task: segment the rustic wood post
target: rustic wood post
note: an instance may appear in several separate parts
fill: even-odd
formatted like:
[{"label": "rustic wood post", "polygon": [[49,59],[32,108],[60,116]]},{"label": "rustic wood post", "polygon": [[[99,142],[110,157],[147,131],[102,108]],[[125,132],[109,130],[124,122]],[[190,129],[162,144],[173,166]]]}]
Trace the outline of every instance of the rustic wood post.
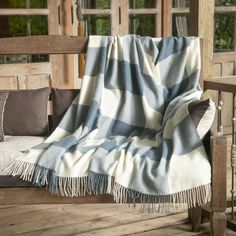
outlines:
[{"label": "rustic wood post", "polygon": [[[226,217],[225,213],[226,207],[226,162],[227,151],[226,146],[226,138],[222,136],[217,137],[213,137],[211,140],[211,148],[212,152],[211,156],[212,160],[212,188],[211,211],[211,234],[215,236],[218,235],[224,235],[225,231],[226,223]],[[202,59],[205,63],[202,63],[202,76],[203,80],[212,80],[213,54],[214,24],[214,1],[210,0],[190,0],[190,35],[196,36],[200,37],[203,41],[202,50]],[[192,222],[193,230],[199,230],[200,226],[201,219],[200,214],[201,209],[199,207],[192,210]],[[194,219],[195,215],[197,217]]]},{"label": "rustic wood post", "polygon": [[162,34],[163,38],[165,36],[171,36],[172,34],[172,13],[171,15],[172,1],[170,0],[163,0],[162,3]]},{"label": "rustic wood post", "polygon": [[211,236],[221,236],[225,235],[226,223],[226,216],[225,212],[226,208],[226,203],[227,171],[227,139],[223,135],[218,137],[211,137],[211,148],[212,152],[211,156],[212,160],[212,187],[211,210],[211,214],[210,218],[211,224]]},{"label": "rustic wood post", "polygon": [[204,61],[204,64],[202,65],[203,75],[204,80],[213,78],[212,77],[212,71],[213,63],[212,65],[213,57],[213,50],[214,28],[214,1],[210,0],[190,0],[190,20],[191,24],[189,25],[190,27],[190,31],[189,35],[196,36],[200,37],[203,41],[204,43],[203,44],[202,57]]},{"label": "rustic wood post", "polygon": [[[226,171],[227,154],[226,137],[221,136],[217,137],[213,137],[211,140],[212,160],[212,187],[211,210],[211,235],[217,236],[217,235],[221,236],[225,234],[226,222],[226,217],[225,213],[226,207],[226,188],[227,184]],[[204,62],[202,65],[203,74],[203,80],[212,80],[213,54],[214,25],[214,1],[210,0],[191,0],[190,5],[190,12],[192,17],[195,17],[195,21],[194,18],[191,23],[192,27],[192,34],[199,37],[203,39],[203,43],[202,58]]]}]

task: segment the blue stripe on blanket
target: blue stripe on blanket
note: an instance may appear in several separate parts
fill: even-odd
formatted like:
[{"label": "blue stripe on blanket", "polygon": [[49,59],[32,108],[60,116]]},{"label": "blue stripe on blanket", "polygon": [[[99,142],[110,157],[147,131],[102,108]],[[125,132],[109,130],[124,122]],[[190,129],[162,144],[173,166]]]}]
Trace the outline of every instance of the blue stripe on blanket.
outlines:
[{"label": "blue stripe on blanket", "polygon": [[180,38],[174,37],[167,37],[159,43],[158,42],[157,47],[159,50],[157,57],[155,61],[155,64],[159,63],[164,60],[165,60],[169,57],[171,57],[176,54],[184,52],[184,50],[188,48],[193,38],[191,37],[188,38],[184,37]]},{"label": "blue stripe on blanket", "polygon": [[[176,128],[174,128],[172,135],[172,139],[165,139],[160,143],[156,143],[157,147],[145,146],[145,143],[143,143],[142,149],[134,143],[130,143],[125,139],[121,139],[121,142],[115,139],[119,134],[113,135],[115,134],[107,134],[106,138],[110,137],[107,142],[105,141],[104,143],[96,145],[89,145],[83,144],[82,148],[80,144],[76,147],[81,153],[85,153],[91,149],[95,149],[100,148],[104,149],[108,152],[114,149],[118,151],[121,150],[121,144],[123,149],[125,149],[133,155],[138,155],[142,158],[149,158],[155,161],[159,161],[158,158],[161,155],[163,158],[170,159],[172,155],[182,155],[188,152],[197,148],[202,145],[202,141],[201,141],[196,133],[196,128],[192,126],[192,122],[191,118],[187,117],[181,121]],[[127,135],[121,134],[122,136],[129,137],[132,141],[132,137],[139,136],[135,134]],[[139,137],[141,141],[145,136],[140,135]],[[188,124],[190,128],[187,130],[185,124]]]},{"label": "blue stripe on blanket", "polygon": [[[86,120],[88,113],[89,107],[84,105],[82,105],[72,104],[68,109],[65,115],[59,125],[59,127],[65,130],[70,133],[74,133],[72,132],[77,128]],[[73,117],[73,119],[70,118]],[[67,121],[70,120],[70,122]],[[81,115],[78,115],[79,114]]]}]

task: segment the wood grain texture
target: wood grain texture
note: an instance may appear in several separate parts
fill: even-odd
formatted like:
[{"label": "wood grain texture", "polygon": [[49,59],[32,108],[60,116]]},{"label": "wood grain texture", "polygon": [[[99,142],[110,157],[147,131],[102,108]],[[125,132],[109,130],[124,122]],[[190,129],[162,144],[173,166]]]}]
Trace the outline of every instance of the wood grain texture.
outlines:
[{"label": "wood grain texture", "polygon": [[236,11],[236,6],[216,6],[215,8],[215,12],[218,13],[235,13]]},{"label": "wood grain texture", "polygon": [[190,3],[190,15],[191,23],[190,27],[191,31],[191,35],[196,36],[197,36],[203,39],[204,43],[202,53],[202,57],[204,61],[203,68],[202,66],[203,72],[203,76],[204,80],[207,79],[211,79],[212,77],[212,70],[213,54],[213,50],[214,28],[214,1],[210,0],[202,0],[194,1],[196,0],[191,0]]},{"label": "wood grain texture", "polygon": [[33,89],[51,86],[51,81],[50,77],[51,69],[51,65],[48,61],[43,63],[39,63],[19,64],[6,64],[0,65],[0,76],[1,74],[0,83],[0,89]]},{"label": "wood grain texture", "polygon": [[163,1],[162,2],[162,35],[163,37],[167,36],[171,36],[172,34],[172,18],[171,11],[172,1],[170,0],[165,0]]},{"label": "wood grain texture", "polygon": [[200,231],[201,219],[201,206],[197,206],[191,209],[191,215],[192,231],[194,232],[198,232]]},{"label": "wood grain texture", "polygon": [[162,0],[156,0],[156,9],[157,13],[155,15],[155,37],[162,37],[162,13],[163,15],[162,10]]},{"label": "wood grain texture", "polygon": [[[235,75],[235,61],[230,61],[232,62],[222,62],[222,73],[221,75],[222,77],[233,76]],[[222,80],[224,80],[223,77]]]},{"label": "wood grain texture", "polygon": [[112,10],[108,9],[82,9],[82,14],[85,15],[110,15],[112,12]]},{"label": "wood grain texture", "polygon": [[190,12],[190,9],[186,7],[180,7],[182,8],[178,7],[180,8],[172,8],[171,12],[173,13],[171,14],[184,14],[182,13],[186,14]]},{"label": "wood grain texture", "polygon": [[[48,6],[50,13],[48,19],[48,26],[49,34],[52,35],[59,35],[60,22],[59,1],[57,0],[52,0],[48,1]],[[52,55],[49,55],[51,67],[50,75],[52,83],[53,84],[51,85],[56,87],[58,84],[62,84],[59,82],[63,81],[63,79],[62,66],[61,67],[57,65],[64,65],[63,64],[62,58],[63,59],[62,55],[56,55],[50,54]]]},{"label": "wood grain texture", "polygon": [[18,89],[19,87],[18,79],[17,76],[3,76],[5,77],[0,76],[0,90]]},{"label": "wood grain texture", "polygon": [[111,195],[87,195],[84,197],[73,197],[75,198],[64,197],[54,196],[43,188],[27,187],[20,187],[18,188],[0,188],[0,205],[25,204],[81,204],[102,203],[112,203],[113,199]]},{"label": "wood grain texture", "polygon": [[[117,0],[115,1],[111,1],[111,14],[112,12],[111,21],[111,34],[114,35],[120,35],[119,28],[119,16],[118,18],[119,14],[119,0],[117,2]],[[114,15],[118,17],[113,17]]]},{"label": "wood grain texture", "polygon": [[[129,6],[129,1],[127,0],[119,0],[120,16],[121,14],[119,25],[119,34],[121,35],[125,35],[129,33],[129,16],[128,12]],[[113,17],[118,18],[119,14],[118,15],[114,15]]]},{"label": "wood grain texture", "polygon": [[224,79],[221,78],[223,77],[214,78],[210,80],[205,80],[204,83],[204,89],[207,90],[213,90],[225,92],[234,93],[236,90],[236,76],[233,76],[229,77],[224,77]]},{"label": "wood grain texture", "polygon": [[[3,210],[3,216],[0,216],[0,227],[1,225],[0,234],[4,229],[4,233],[11,229],[15,234],[30,235],[85,235],[119,235],[139,233],[158,229],[172,225],[182,224],[186,222],[185,217],[185,213],[171,216],[167,221],[165,215],[159,217],[154,213],[150,213],[139,214],[137,208],[135,211],[125,206],[110,204],[102,204],[98,205],[64,205],[45,208],[41,210],[39,207],[32,206],[32,210],[25,211],[21,213],[20,210],[25,210],[15,206],[12,210],[16,210],[16,215],[9,215],[9,210]],[[182,232],[191,230],[188,224]],[[9,221],[13,225],[9,228]]]},{"label": "wood grain texture", "polygon": [[49,74],[42,74],[38,75],[27,75],[26,78],[25,89],[36,89],[46,87],[51,87],[52,85],[51,79]]},{"label": "wood grain texture", "polygon": [[199,32],[199,37],[203,38],[204,42],[202,53],[203,60],[204,60],[203,70],[204,76],[203,74],[204,79],[211,79],[212,77],[212,67],[213,53],[214,25],[214,1],[210,0],[199,0],[198,16],[198,20],[199,28],[198,26]]},{"label": "wood grain texture", "polygon": [[211,234],[215,236],[221,236],[225,234],[226,224],[226,215],[225,213],[226,209],[227,189],[226,191],[227,185],[227,139],[223,136],[217,137],[211,137],[211,148],[212,152],[211,156],[212,176],[212,186],[211,209]]},{"label": "wood grain texture", "polygon": [[[231,81],[229,82],[235,84],[234,81],[236,77],[236,53],[234,52],[226,52],[222,53],[214,53],[213,60],[213,76],[217,78],[217,82],[223,82],[229,80],[228,76],[229,77],[232,77]],[[232,124],[231,117],[232,119],[232,99],[230,98],[231,94],[224,94],[223,92],[223,111],[224,117],[223,121],[224,133],[228,134],[232,132],[231,126]],[[234,88],[236,87],[233,87],[231,91],[235,91]]]},{"label": "wood grain texture", "polygon": [[41,63],[31,63],[13,64],[4,64],[0,65],[0,75],[4,77],[5,76],[10,76],[29,75],[48,74],[50,74],[51,70],[51,64],[48,62],[43,62]]},{"label": "wood grain texture", "polygon": [[[76,55],[71,55],[65,54],[67,55],[60,55],[57,57],[61,58],[61,62],[59,64],[57,76],[54,81],[54,86],[60,88],[74,88],[74,82],[75,78],[74,73],[74,67],[77,71],[78,70],[77,63],[75,67],[74,62],[74,56]],[[78,37],[76,31],[76,34],[73,30],[72,13],[71,9],[72,5],[71,6],[72,2],[70,1],[61,1],[60,8],[60,18],[61,16],[60,33],[62,35],[77,35],[73,37]]]},{"label": "wood grain texture", "polygon": [[9,8],[7,9],[0,9],[0,15],[7,15],[5,16],[12,15],[47,15],[49,14],[49,10],[47,9],[28,9],[24,8],[24,9],[19,8],[15,9]]},{"label": "wood grain texture", "polygon": [[88,41],[87,37],[70,36],[50,35],[46,35],[42,36],[29,36],[25,37],[5,38],[0,38],[0,54],[77,54],[81,52],[85,52],[87,45]]},{"label": "wood grain texture", "polygon": [[222,63],[214,63],[213,66],[213,77],[220,77],[222,73]]},{"label": "wood grain texture", "polygon": [[[210,228],[208,223],[203,224],[201,227],[200,232],[196,233],[191,232],[191,226],[186,218],[186,213],[182,213],[174,215],[158,215],[155,213],[138,213],[139,206],[134,210],[126,206],[115,204],[106,204],[80,205],[68,204],[66,205],[34,205],[16,206],[12,205],[6,206],[0,206],[0,234],[5,236],[10,235],[39,236],[67,236],[72,235],[99,236],[103,235],[108,236],[119,236],[123,235],[142,236],[171,236],[175,235],[182,236],[193,236],[198,235],[204,236],[209,235]],[[228,236],[235,235],[235,233],[227,229],[226,234]]]},{"label": "wood grain texture", "polygon": [[147,8],[145,9],[131,9],[127,10],[129,11],[129,14],[155,14],[159,11],[158,10],[157,8]]},{"label": "wood grain texture", "polygon": [[216,52],[218,53],[214,53],[213,61],[214,65],[216,63],[228,62],[235,61],[236,56],[236,52],[230,52],[224,53]]},{"label": "wood grain texture", "polygon": [[236,91],[236,76],[227,76],[223,77],[216,77],[210,80],[205,80],[204,82],[204,86],[205,90],[209,90],[222,91],[222,96],[223,106],[222,110],[223,118],[222,123],[224,131],[224,134],[228,134],[232,133],[232,106],[232,94],[230,93],[235,93]]}]

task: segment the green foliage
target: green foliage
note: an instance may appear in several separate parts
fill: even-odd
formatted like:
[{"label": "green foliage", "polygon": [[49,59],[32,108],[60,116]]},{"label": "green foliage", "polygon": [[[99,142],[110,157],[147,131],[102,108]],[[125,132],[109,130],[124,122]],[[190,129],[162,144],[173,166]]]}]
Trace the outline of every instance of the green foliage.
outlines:
[{"label": "green foliage", "polygon": [[175,7],[173,8],[178,7],[189,7],[189,0],[180,0],[182,1],[178,0],[172,0],[172,7]]},{"label": "green foliage", "polygon": [[130,33],[138,34],[144,36],[155,36],[155,20],[153,15],[134,15],[130,17],[129,28]]},{"label": "green foliage", "polygon": [[130,8],[154,8],[156,3],[154,2],[156,1],[150,0],[129,0]]},{"label": "green foliage", "polygon": [[[47,17],[45,16],[10,16],[8,17],[9,31],[9,36],[22,36],[31,34],[32,35],[44,35],[48,34],[48,26]],[[28,24],[30,28],[30,32],[28,32]]]},{"label": "green foliage", "polygon": [[110,18],[107,16],[100,16],[94,15],[96,16],[91,15],[93,16],[85,16],[84,19],[87,23],[89,36],[90,35],[110,35]]},{"label": "green foliage", "polygon": [[236,0],[215,0],[215,5],[218,6],[223,6],[232,5],[236,5]]},{"label": "green foliage", "polygon": [[234,20],[234,15],[226,14],[219,14],[215,15],[215,50],[233,50],[234,48],[234,27],[235,29]]},{"label": "green foliage", "polygon": [[[48,26],[47,17],[45,16],[16,16],[12,15],[14,16],[8,16],[9,36],[23,36],[31,34],[32,35],[41,35],[48,34]],[[16,0],[9,0],[8,3],[10,8],[28,8],[26,7],[33,8],[46,8],[47,6],[47,0],[20,0],[22,1]]]},{"label": "green foliage", "polygon": [[[215,17],[215,37],[214,39],[215,43],[214,47],[216,51],[234,50],[235,39],[234,37],[235,25],[235,16],[232,14],[216,14]],[[236,0],[215,0],[215,5],[218,6],[231,6],[236,5]]]},{"label": "green foliage", "polygon": [[141,8],[145,7],[145,0],[130,0],[130,6],[133,7],[135,6],[135,8]]},{"label": "green foliage", "polygon": [[97,17],[97,19],[94,19],[95,24],[93,25],[96,25],[96,34],[99,35],[109,35],[110,33],[110,27],[109,18],[107,17],[108,18],[102,17]]},{"label": "green foliage", "polygon": [[14,8],[26,8],[27,6],[27,1],[28,3],[28,7],[31,8],[47,8],[47,0],[19,0],[21,1],[17,0],[8,0],[9,7]]},{"label": "green foliage", "polygon": [[108,0],[95,0],[96,6],[96,8],[101,9],[108,9],[110,6],[109,2],[111,1]]}]

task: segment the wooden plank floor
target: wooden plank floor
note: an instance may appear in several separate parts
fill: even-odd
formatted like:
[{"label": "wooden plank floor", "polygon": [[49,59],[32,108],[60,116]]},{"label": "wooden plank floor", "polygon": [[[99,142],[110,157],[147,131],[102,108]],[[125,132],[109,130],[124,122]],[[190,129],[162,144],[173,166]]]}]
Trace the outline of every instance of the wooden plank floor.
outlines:
[{"label": "wooden plank floor", "polygon": [[[135,211],[127,206],[114,204],[78,205],[71,205],[37,205],[15,206],[0,206],[0,236],[18,235],[35,236],[66,236],[71,235],[92,236],[118,236],[122,235],[149,236],[170,236],[175,235],[180,236],[209,235],[209,223],[202,224],[200,232],[196,233],[191,232],[191,226],[187,218],[187,213],[181,213],[173,215],[165,215],[159,216],[155,213],[139,213],[137,208]],[[228,162],[228,194],[229,194],[231,178],[230,173],[230,162]],[[227,236],[236,235],[236,232],[227,230]],[[228,153],[231,151],[228,148]],[[228,154],[228,161],[230,158]]]}]

